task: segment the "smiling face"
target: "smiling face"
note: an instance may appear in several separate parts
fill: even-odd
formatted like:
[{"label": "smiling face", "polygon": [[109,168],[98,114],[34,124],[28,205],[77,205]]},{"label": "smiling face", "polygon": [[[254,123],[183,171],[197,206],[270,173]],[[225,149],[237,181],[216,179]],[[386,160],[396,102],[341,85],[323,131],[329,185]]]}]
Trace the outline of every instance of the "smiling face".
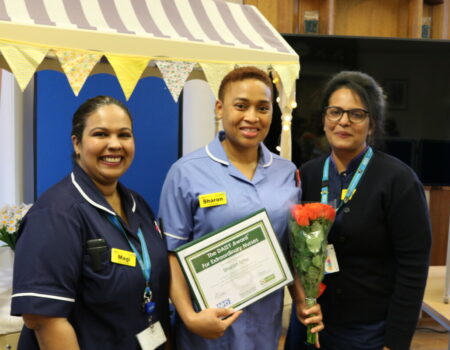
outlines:
[{"label": "smiling face", "polygon": [[[370,118],[368,117],[363,121],[359,123],[351,123],[346,112],[344,113],[339,121],[333,122],[324,117],[324,130],[329,143],[332,149],[333,153],[340,153],[353,157],[359,154],[366,146],[368,137],[371,131],[370,124]],[[361,109],[368,109],[362,102],[358,94],[347,88],[343,87],[333,92],[330,97],[328,105],[331,106],[339,107],[345,110],[360,108]]]},{"label": "smiling face", "polygon": [[73,135],[72,140],[74,149],[77,156],[77,163],[91,178],[97,185],[104,186],[116,184],[120,176],[124,174],[131,164],[134,157],[135,150],[131,119],[127,113],[120,107],[114,104],[109,104],[101,107],[87,117],[81,140]]},{"label": "smiling face", "polygon": [[251,150],[257,150],[260,142],[264,140],[268,133],[272,118],[272,101],[271,90],[266,84],[259,80],[255,79],[246,79],[240,81],[230,82],[225,89],[223,101],[218,100],[216,103],[216,114],[218,118],[222,119],[223,127],[227,138],[223,141],[225,149],[229,148],[236,152]]}]

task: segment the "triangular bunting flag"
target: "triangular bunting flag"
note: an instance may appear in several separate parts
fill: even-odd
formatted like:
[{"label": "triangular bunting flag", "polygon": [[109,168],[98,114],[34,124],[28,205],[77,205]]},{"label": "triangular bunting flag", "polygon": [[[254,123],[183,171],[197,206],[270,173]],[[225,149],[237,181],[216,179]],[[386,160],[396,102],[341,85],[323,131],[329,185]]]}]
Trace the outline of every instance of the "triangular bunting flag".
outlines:
[{"label": "triangular bunting flag", "polygon": [[77,96],[94,67],[103,55],[99,53],[86,53],[78,51],[74,51],[59,49],[54,49],[62,68],[66,75],[70,85],[75,95]]},{"label": "triangular bunting flag", "polygon": [[208,83],[212,90],[216,99],[218,99],[218,91],[221,82],[224,76],[232,70],[234,69],[235,65],[233,64],[206,63],[199,63],[202,68]]},{"label": "triangular bunting flag", "polygon": [[287,100],[289,101],[292,92],[295,86],[295,82],[299,75],[300,67],[301,66],[297,63],[293,64],[283,65],[280,64],[278,65],[276,64],[272,65],[273,69],[277,72],[279,76],[284,89],[285,95]]},{"label": "triangular bunting flag", "polygon": [[46,55],[49,50],[46,48],[39,48],[16,45],[6,45],[0,47],[2,53],[16,79],[21,90],[24,91],[36,70]]},{"label": "triangular bunting flag", "polygon": [[137,83],[142,75],[148,64],[150,58],[142,58],[107,54],[105,55],[113,68],[127,100],[128,100],[132,93]]},{"label": "triangular bunting flag", "polygon": [[178,102],[179,95],[183,87],[186,80],[196,64],[195,62],[169,61],[156,61],[155,63],[159,69],[168,88],[175,102]]}]

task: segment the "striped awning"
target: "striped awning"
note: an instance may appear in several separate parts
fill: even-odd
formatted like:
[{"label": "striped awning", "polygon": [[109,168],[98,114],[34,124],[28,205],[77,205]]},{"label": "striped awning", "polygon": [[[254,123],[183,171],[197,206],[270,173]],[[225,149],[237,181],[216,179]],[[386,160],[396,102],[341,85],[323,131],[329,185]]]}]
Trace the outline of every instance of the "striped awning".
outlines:
[{"label": "striped awning", "polygon": [[298,56],[295,52],[254,6],[211,0],[0,0],[0,39],[3,44],[13,43],[48,48],[86,50],[96,53],[120,55],[139,58],[174,60],[187,62],[225,64],[298,65]]},{"label": "striped awning", "polygon": [[216,0],[0,0],[0,67],[12,71],[22,90],[26,87],[36,70],[51,69],[64,71],[75,94],[79,92],[88,76],[100,72],[107,72],[116,75],[128,99],[141,76],[158,75],[163,77],[176,101],[186,79],[197,77],[207,80],[216,95],[222,77],[237,65],[255,65],[263,69],[275,71],[278,90],[286,102],[293,101],[295,82],[299,72],[299,57],[295,52],[254,6],[244,5]]}]

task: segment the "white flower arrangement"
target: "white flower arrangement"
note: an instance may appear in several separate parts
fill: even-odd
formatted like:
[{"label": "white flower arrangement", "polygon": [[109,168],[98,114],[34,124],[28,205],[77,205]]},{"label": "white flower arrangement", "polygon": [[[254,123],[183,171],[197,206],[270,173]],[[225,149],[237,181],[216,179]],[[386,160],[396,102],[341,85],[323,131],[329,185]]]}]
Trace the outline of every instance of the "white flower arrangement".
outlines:
[{"label": "white flower arrangement", "polygon": [[18,230],[22,219],[33,204],[21,204],[11,206],[5,205],[0,211],[0,241],[2,241],[14,251],[16,242]]}]

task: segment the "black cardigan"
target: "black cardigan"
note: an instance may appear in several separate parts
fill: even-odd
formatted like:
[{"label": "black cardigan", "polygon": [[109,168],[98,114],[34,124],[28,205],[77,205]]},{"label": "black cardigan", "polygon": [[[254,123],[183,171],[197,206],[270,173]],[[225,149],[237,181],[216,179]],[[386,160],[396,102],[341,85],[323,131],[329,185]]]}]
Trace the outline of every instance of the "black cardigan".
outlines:
[{"label": "black cardigan", "polygon": [[[338,273],[326,275],[324,281],[327,286],[325,293],[318,299],[323,311],[325,326],[327,322],[342,324],[369,323],[386,320],[385,346],[395,350],[408,349],[417,323],[422,301],[428,270],[431,241],[431,231],[427,206],[422,185],[413,171],[399,160],[376,150],[351,201],[340,209],[328,239],[330,243],[334,244],[340,269]],[[303,194],[302,201],[320,201],[321,182],[323,165],[326,157],[322,156],[306,163],[300,169]]]}]

